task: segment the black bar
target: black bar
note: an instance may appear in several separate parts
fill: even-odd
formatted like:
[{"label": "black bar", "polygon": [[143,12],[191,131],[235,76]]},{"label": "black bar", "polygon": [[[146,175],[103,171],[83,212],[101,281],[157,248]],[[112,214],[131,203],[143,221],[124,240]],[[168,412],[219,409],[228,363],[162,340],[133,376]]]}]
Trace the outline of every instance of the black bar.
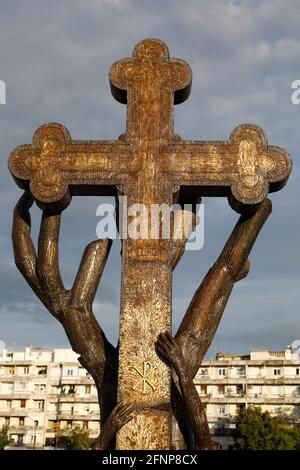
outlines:
[{"label": "black bar", "polygon": [[217,463],[224,465],[233,463],[245,465],[258,464],[266,463],[268,466],[273,463],[286,465],[289,458],[297,457],[299,451],[201,451],[105,451],[71,451],[65,450],[41,451],[30,451],[9,450],[0,452],[0,463],[1,469],[3,464],[18,464],[27,466],[27,462],[34,466],[43,464],[44,462],[48,465],[55,464],[66,464],[70,469],[70,465],[74,464],[75,468],[88,464],[106,466],[120,466],[127,468],[137,468],[155,465],[169,466],[184,465],[194,466]]}]

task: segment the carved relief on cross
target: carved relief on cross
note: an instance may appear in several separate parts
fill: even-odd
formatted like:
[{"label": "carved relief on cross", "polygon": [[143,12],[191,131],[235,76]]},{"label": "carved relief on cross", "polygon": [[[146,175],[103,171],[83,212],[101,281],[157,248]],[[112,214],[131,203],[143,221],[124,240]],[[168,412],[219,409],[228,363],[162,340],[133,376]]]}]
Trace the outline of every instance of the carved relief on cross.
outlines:
[{"label": "carved relief on cross", "polygon": [[[243,125],[234,130],[228,141],[184,141],[173,133],[173,104],[182,103],[189,95],[192,77],[190,67],[182,60],[170,59],[167,47],[160,40],[149,39],[141,42],[135,47],[132,57],[114,63],[109,74],[112,93],[117,100],[127,104],[127,126],[125,134],[115,141],[80,141],[72,140],[67,130],[59,124],[51,123],[40,127],[34,135],[32,145],[22,145],[12,152],[9,163],[10,172],[20,186],[30,190],[38,203],[65,206],[69,203],[72,195],[93,194],[115,194],[116,190],[128,197],[128,203],[165,204],[171,205],[175,194],[181,186],[194,195],[229,196],[234,206],[244,209],[263,200],[269,192],[277,190],[284,185],[291,170],[291,162],[287,152],[277,147],[268,146],[264,132],[255,125]],[[132,434],[138,434],[143,441],[135,441],[136,448],[170,449],[171,432],[170,405],[170,372],[155,354],[154,345],[158,332],[171,329],[171,240],[138,240],[126,239],[123,244],[120,333],[119,374],[119,400],[136,402],[137,410],[134,419],[120,431],[117,440],[117,447],[123,449],[132,448]],[[155,371],[155,386],[148,388],[149,393],[143,394],[139,387],[135,387],[137,371],[141,371],[147,362]],[[157,437],[157,426],[161,431]]]},{"label": "carved relief on cross", "polygon": [[136,371],[139,377],[135,385],[133,387],[132,385],[132,390],[136,390],[140,388],[142,392],[144,395],[150,392],[151,390],[154,391],[156,387],[153,384],[153,374],[156,370],[156,366],[152,367],[151,363],[146,361],[144,361],[142,370],[141,370],[135,366],[131,368]]},{"label": "carved relief on cross", "polygon": [[122,184],[140,171],[147,174],[147,181],[160,174],[180,185],[200,186],[198,193],[211,195],[230,194],[230,189],[237,201],[247,204],[255,204],[264,199],[269,191],[277,190],[284,184],[291,170],[291,161],[286,152],[278,147],[268,146],[264,132],[255,125],[243,125],[234,130],[228,141],[184,141],[173,134],[173,103],[179,103],[188,98],[192,75],[189,67],[184,61],[177,59],[169,59],[167,46],[157,40],[144,40],[135,47],[132,59],[123,59],[112,66],[110,72],[111,89],[114,97],[123,103],[127,103],[127,132],[118,141],[80,141],[72,140],[67,130],[61,124],[51,123],[40,127],[34,135],[32,144],[21,145],[12,152],[9,163],[11,173],[21,187],[30,188],[33,195],[39,202],[52,203],[70,199],[68,195],[85,193],[97,193],[98,186]]}]

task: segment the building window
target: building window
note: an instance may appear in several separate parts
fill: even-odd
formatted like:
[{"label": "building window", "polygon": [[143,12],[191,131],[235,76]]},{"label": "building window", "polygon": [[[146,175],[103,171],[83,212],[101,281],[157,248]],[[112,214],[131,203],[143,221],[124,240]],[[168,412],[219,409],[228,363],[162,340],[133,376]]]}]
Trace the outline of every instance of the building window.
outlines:
[{"label": "building window", "polygon": [[74,406],[71,406],[71,414],[74,414]]},{"label": "building window", "polygon": [[39,410],[40,411],[44,411],[44,401],[37,401],[37,407]]},{"label": "building window", "polygon": [[37,368],[38,372],[38,375],[46,375],[47,373],[47,367],[39,367]]},{"label": "building window", "polygon": [[16,388],[19,390],[26,390],[28,386],[28,383],[26,382],[17,382],[16,384]]},{"label": "building window", "polygon": [[75,395],[76,392],[75,385],[72,385],[68,386],[63,386],[62,390],[62,394],[65,395]]},{"label": "building window", "polygon": [[218,374],[219,376],[223,376],[223,378],[226,374],[226,369],[224,368],[219,368],[218,370]]},{"label": "building window", "polygon": [[19,444],[23,444],[23,435],[18,435],[17,438],[17,443]]},{"label": "building window", "polygon": [[5,426],[9,426],[10,422],[10,417],[5,417]]},{"label": "building window", "polygon": [[87,430],[88,428],[88,421],[84,420],[83,423],[83,429]]},{"label": "building window", "polygon": [[8,369],[8,373],[9,375],[13,375],[15,371],[15,368],[13,367],[9,367]]},{"label": "building window", "polygon": [[85,388],[85,394],[89,395],[90,393],[91,395],[91,386],[90,385],[86,385]]},{"label": "building window", "polygon": [[35,392],[38,392],[45,391],[46,387],[46,384],[35,384],[34,387]]},{"label": "building window", "polygon": [[48,424],[47,426],[49,430],[59,430],[60,426],[59,427],[59,422],[57,421],[52,420],[48,420]]},{"label": "building window", "polygon": [[299,375],[299,369],[300,371],[299,367],[297,368],[296,369],[296,375]]},{"label": "building window", "polygon": [[67,369],[67,376],[73,376],[74,374],[74,370],[72,369]]},{"label": "building window", "polygon": [[238,377],[239,376],[245,376],[246,372],[246,371],[245,367],[239,367],[237,370]]},{"label": "building window", "polygon": [[25,399],[21,399],[20,402],[20,407],[22,408],[26,408],[26,400]]},{"label": "building window", "polygon": [[225,414],[225,406],[219,406],[218,409],[218,414]]},{"label": "building window", "polygon": [[208,376],[208,370],[206,367],[205,369],[201,369],[200,374],[202,376]]},{"label": "building window", "polygon": [[70,430],[72,429],[72,421],[68,420],[67,423],[67,429]]},{"label": "building window", "polygon": [[6,402],[6,406],[9,410],[11,408],[12,404],[12,400],[7,400]]},{"label": "building window", "polygon": [[237,411],[241,410],[246,408],[246,407],[245,403],[239,403],[241,404],[237,404],[236,407]]},{"label": "building window", "polygon": [[35,420],[34,423],[34,427],[38,427],[39,424],[38,420]]},{"label": "building window", "polygon": [[24,417],[20,417],[19,420],[19,426],[24,426]]},{"label": "building window", "polygon": [[9,358],[13,358],[13,353],[8,353],[7,356]]},{"label": "building window", "polygon": [[223,394],[221,395],[225,394],[225,386],[223,385],[218,385],[218,394]]},{"label": "building window", "polygon": [[273,370],[274,377],[275,376],[280,376],[281,374],[281,369],[277,368]]},{"label": "building window", "polygon": [[31,444],[34,445],[36,444],[36,437],[37,436],[33,435],[31,437]]},{"label": "building window", "polygon": [[200,385],[200,394],[204,394],[203,395],[207,394],[207,385]]},{"label": "building window", "polygon": [[[262,386],[258,385],[254,386],[254,387],[252,386],[251,388],[253,388],[253,390],[254,397],[260,397],[258,396],[262,395]],[[250,388],[250,384],[248,387],[249,388]]]},{"label": "building window", "polygon": [[28,375],[29,373],[29,367],[27,366],[28,367],[24,367],[23,371],[24,375]]}]

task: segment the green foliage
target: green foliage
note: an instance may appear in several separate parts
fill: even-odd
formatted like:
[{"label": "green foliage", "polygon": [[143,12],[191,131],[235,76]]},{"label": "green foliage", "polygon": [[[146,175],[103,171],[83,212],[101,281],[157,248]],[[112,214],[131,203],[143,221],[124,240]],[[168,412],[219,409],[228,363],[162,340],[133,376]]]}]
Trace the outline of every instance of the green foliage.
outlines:
[{"label": "green foliage", "polygon": [[240,450],[300,450],[300,429],[294,428],[284,421],[283,417],[273,417],[267,412],[262,412],[261,408],[249,407],[246,409],[240,409],[237,421],[236,448]]},{"label": "green foliage", "polygon": [[58,437],[58,447],[62,447],[71,450],[86,450],[91,448],[92,440],[89,436],[89,432],[86,430],[79,427],[76,427],[69,432],[63,431],[61,433]]},{"label": "green foliage", "polygon": [[0,431],[0,450],[4,450],[5,446],[7,446],[11,441],[9,437],[8,430],[8,426],[6,426],[4,425]]}]

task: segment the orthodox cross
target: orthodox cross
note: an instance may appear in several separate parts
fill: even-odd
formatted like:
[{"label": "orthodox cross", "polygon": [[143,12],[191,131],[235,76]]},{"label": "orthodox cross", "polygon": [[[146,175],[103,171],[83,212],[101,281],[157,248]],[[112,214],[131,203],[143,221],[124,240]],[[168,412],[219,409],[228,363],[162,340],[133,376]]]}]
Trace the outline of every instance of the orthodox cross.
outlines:
[{"label": "orthodox cross", "polygon": [[[128,205],[141,203],[149,207],[153,204],[172,204],[179,189],[189,195],[228,196],[236,210],[245,210],[262,201],[270,191],[278,190],[284,185],[291,170],[291,162],[286,152],[278,147],[268,146],[264,132],[255,125],[242,125],[234,130],[228,141],[185,141],[173,133],[173,104],[179,104],[188,98],[191,86],[192,74],[189,65],[182,60],[170,58],[167,46],[157,39],[146,39],[137,44],[131,57],[112,64],[109,75],[112,94],[118,101],[127,105],[127,131],[116,141],[74,141],[62,125],[55,123],[46,124],[35,131],[32,145],[21,145],[11,153],[9,168],[20,187],[30,190],[39,205],[48,204],[64,207],[69,203],[72,195],[90,195],[121,194],[128,197]],[[135,403],[135,417],[117,435],[117,449],[171,449],[170,371],[157,356],[153,346],[159,332],[171,329],[171,300],[172,278],[171,255],[172,241],[165,239],[128,239],[123,240],[118,395],[119,400]]]}]

